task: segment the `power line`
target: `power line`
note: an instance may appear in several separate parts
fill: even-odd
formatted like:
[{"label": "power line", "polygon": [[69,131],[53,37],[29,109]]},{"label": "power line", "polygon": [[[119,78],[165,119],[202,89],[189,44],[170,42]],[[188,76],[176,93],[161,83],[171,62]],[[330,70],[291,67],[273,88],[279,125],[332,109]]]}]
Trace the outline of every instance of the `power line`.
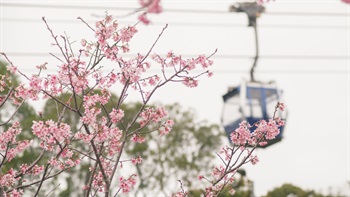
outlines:
[{"label": "power line", "polygon": [[[259,24],[259,28],[295,28],[316,29],[341,29],[348,30],[349,26],[333,25],[301,25],[273,24]],[[246,29],[246,24],[241,24],[235,23],[237,24],[229,23],[205,23],[185,22],[170,22],[169,24],[176,26],[198,27],[202,27],[202,26],[206,27],[210,26],[211,27],[225,27],[229,28],[234,27],[245,27]],[[11,22],[18,23],[22,22],[29,23],[41,23],[42,21],[38,19],[34,19],[14,18],[0,18],[1,23],[2,22]],[[79,20],[63,19],[50,19],[49,22],[52,23],[81,23],[81,21]],[[163,26],[164,24],[165,23],[157,22],[152,22],[152,25],[158,25]],[[135,22],[127,21],[120,21],[120,23],[125,24],[131,24]],[[93,23],[97,21],[91,20],[84,20],[89,23]]]},{"label": "power line", "polygon": [[[133,11],[139,9],[140,8],[124,7],[99,6],[70,5],[64,5],[36,4],[27,4],[23,3],[19,4],[13,3],[2,3],[1,6],[8,7],[12,7],[35,8],[44,8],[61,9],[65,9],[96,10],[96,9],[103,10],[112,10]],[[350,13],[344,13],[322,12],[267,12],[263,14],[265,15],[266,14],[270,15],[299,16],[324,16],[337,17],[350,16]],[[227,10],[228,11],[214,10],[209,10],[189,9],[164,9],[164,12],[184,13],[199,14],[233,14]]]},{"label": "power line", "polygon": [[133,11],[138,8],[124,7],[118,7],[100,6],[96,6],[72,5],[60,5],[56,4],[52,5],[48,4],[29,4],[23,3],[19,4],[15,3],[2,3],[1,6],[8,7],[12,7],[31,8],[43,8],[62,9],[77,9],[84,10],[89,9],[94,10],[98,9],[103,10],[116,10]]},{"label": "power line", "polygon": [[[267,14],[267,15],[294,16],[331,16],[336,17],[345,16],[349,16],[349,13],[341,13],[323,12],[310,12],[312,13],[306,12],[264,12],[263,15]],[[232,14],[232,13],[228,11],[224,12],[225,11],[206,10],[202,10],[186,9],[181,10],[179,9],[167,9],[163,11],[166,12],[173,12],[188,13],[214,14]]]},{"label": "power line", "polygon": [[[271,15],[276,15],[293,16],[323,16],[338,17],[345,16],[349,17],[350,15],[350,13],[341,13],[323,12],[268,12],[265,14]],[[266,13],[262,13],[264,14]]]},{"label": "power line", "polygon": [[[264,59],[282,59],[303,60],[311,60],[315,59],[320,60],[350,60],[350,56],[334,55],[260,55],[259,58]],[[21,57],[43,57],[52,56],[48,53],[32,52],[33,53],[25,52],[7,52],[6,55],[14,57],[14,56]],[[215,59],[254,59],[254,56],[241,54],[235,54],[223,55],[217,54],[212,57]],[[195,57],[199,55],[197,54],[182,54],[181,56],[186,58],[189,57]],[[126,57],[135,57],[138,55],[136,54],[128,53],[130,54],[124,54],[121,56]],[[61,56],[61,54],[56,53],[58,54],[53,54],[56,56]],[[158,55],[166,56],[166,54],[160,54]]]}]

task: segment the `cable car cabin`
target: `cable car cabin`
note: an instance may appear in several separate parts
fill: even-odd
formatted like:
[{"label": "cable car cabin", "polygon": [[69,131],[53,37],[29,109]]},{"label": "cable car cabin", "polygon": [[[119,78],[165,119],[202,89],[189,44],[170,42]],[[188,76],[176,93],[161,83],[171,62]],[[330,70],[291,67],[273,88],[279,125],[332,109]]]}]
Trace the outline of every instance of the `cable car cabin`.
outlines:
[{"label": "cable car cabin", "polygon": [[[222,116],[222,123],[224,127],[226,133],[231,143],[230,135],[235,129],[239,127],[239,123],[245,120],[251,125],[252,125],[262,119],[267,120],[271,119],[275,110],[275,107],[278,101],[280,101],[282,95],[280,90],[278,90],[276,84],[273,82],[266,84],[255,82],[244,82],[240,86],[230,89],[224,96],[223,94],[224,106]],[[280,134],[274,139],[267,142],[269,143],[261,148],[267,147],[273,144],[282,140],[284,127],[280,127]],[[286,113],[279,112],[275,115],[285,119]],[[256,128],[252,127],[251,132]]]}]

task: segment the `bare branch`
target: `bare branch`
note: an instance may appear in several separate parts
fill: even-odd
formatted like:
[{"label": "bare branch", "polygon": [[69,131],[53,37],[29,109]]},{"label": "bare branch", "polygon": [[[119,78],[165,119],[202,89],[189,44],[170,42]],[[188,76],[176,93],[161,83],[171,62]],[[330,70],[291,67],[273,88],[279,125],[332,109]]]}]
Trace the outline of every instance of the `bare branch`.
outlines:
[{"label": "bare branch", "polygon": [[95,32],[95,29],[94,29],[84,20],[80,17],[77,17],[78,20],[80,20],[89,28],[94,32]]},{"label": "bare branch", "polygon": [[149,55],[160,38],[166,29],[167,29],[168,25],[167,23],[164,28],[163,26],[163,29],[162,30],[155,41],[152,45],[148,52],[147,53],[144,57],[139,63],[141,64]]},{"label": "bare branch", "polygon": [[14,89],[14,87],[11,87],[9,90],[7,95],[3,97],[2,95],[2,99],[0,104],[0,108],[4,105],[10,96]]},{"label": "bare branch", "polygon": [[21,103],[16,109],[13,113],[8,120],[3,123],[0,123],[0,126],[3,126],[7,124],[13,119],[15,115],[23,104],[25,100],[24,99]]}]

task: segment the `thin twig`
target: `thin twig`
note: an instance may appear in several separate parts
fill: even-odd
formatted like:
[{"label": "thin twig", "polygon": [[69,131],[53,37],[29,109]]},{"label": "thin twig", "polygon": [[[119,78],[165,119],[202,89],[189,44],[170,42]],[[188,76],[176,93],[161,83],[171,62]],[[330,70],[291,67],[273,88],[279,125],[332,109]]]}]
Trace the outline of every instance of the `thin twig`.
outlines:
[{"label": "thin twig", "polygon": [[22,172],[16,175],[15,177],[16,179],[23,175],[24,174],[28,172],[40,161],[44,154],[45,151],[44,148],[36,160],[33,162],[32,163],[26,170],[24,173]]},{"label": "thin twig", "polygon": [[0,123],[0,126],[6,125],[7,124],[13,119],[15,115],[23,104],[25,100],[24,99],[21,103],[16,109],[13,113],[9,118],[8,120],[2,123]]},{"label": "thin twig", "polygon": [[163,26],[163,29],[162,30],[155,41],[152,45],[148,52],[147,53],[144,57],[139,63],[141,64],[149,55],[160,38],[166,29],[167,29],[168,25],[167,23],[164,28]]},{"label": "thin twig", "polygon": [[50,192],[51,193],[58,188],[61,184],[59,183],[58,185],[45,195],[45,197],[49,196]]},{"label": "thin twig", "polygon": [[28,80],[30,80],[28,76],[27,76],[15,67],[13,63],[12,64],[12,60],[11,62],[10,60],[5,53],[1,52],[0,53],[0,54],[4,56],[7,61],[9,62],[12,67],[16,68],[16,72],[17,72],[22,76],[26,78]]},{"label": "thin twig", "polygon": [[52,38],[54,38],[56,44],[55,44],[59,49],[61,52],[61,53],[64,57],[67,63],[69,63],[69,58],[63,50],[63,49],[60,45],[57,39],[57,38],[56,34],[55,36],[52,30],[49,26],[45,18],[46,17],[42,17],[42,19],[44,22],[48,30],[51,34]]},{"label": "thin twig", "polygon": [[85,197],[89,197],[89,194],[92,188],[92,184],[94,176],[96,172],[96,169],[98,165],[97,161],[96,160],[95,165],[91,174],[89,178],[88,185],[88,189],[87,189]]},{"label": "thin twig", "polygon": [[14,89],[14,87],[11,87],[8,91],[7,95],[5,97],[4,96],[2,101],[1,99],[0,108],[3,106],[10,96]]},{"label": "thin twig", "polygon": [[84,20],[80,17],[77,17],[78,20],[80,20],[88,27],[94,32],[95,32],[95,29],[94,29]]}]

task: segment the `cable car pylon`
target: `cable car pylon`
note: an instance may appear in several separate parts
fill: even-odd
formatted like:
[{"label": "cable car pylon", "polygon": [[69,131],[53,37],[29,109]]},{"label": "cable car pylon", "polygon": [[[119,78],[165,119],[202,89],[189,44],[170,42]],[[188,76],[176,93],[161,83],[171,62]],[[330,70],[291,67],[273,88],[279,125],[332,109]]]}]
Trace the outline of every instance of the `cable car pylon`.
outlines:
[{"label": "cable car pylon", "polygon": [[[242,3],[236,3],[230,7],[230,12],[243,12],[247,14],[248,18],[248,27],[253,27],[255,39],[255,56],[253,64],[250,70],[250,81],[243,81],[239,86],[232,88],[223,96],[224,104],[222,115],[222,123],[225,129],[227,135],[230,141],[230,134],[238,127],[240,122],[247,121],[251,126],[262,119],[267,120],[271,119],[273,116],[276,104],[282,100],[282,91],[278,89],[276,84],[274,81],[265,83],[255,80],[254,73],[259,57],[259,47],[257,25],[257,18],[265,11],[265,7],[255,2],[244,2]],[[280,134],[273,140],[268,141],[266,145],[259,147],[264,148],[282,140],[284,127],[284,126],[280,128]],[[286,112],[278,112],[281,114],[277,114],[283,119],[286,119]],[[251,132],[255,129],[253,125]]]}]

